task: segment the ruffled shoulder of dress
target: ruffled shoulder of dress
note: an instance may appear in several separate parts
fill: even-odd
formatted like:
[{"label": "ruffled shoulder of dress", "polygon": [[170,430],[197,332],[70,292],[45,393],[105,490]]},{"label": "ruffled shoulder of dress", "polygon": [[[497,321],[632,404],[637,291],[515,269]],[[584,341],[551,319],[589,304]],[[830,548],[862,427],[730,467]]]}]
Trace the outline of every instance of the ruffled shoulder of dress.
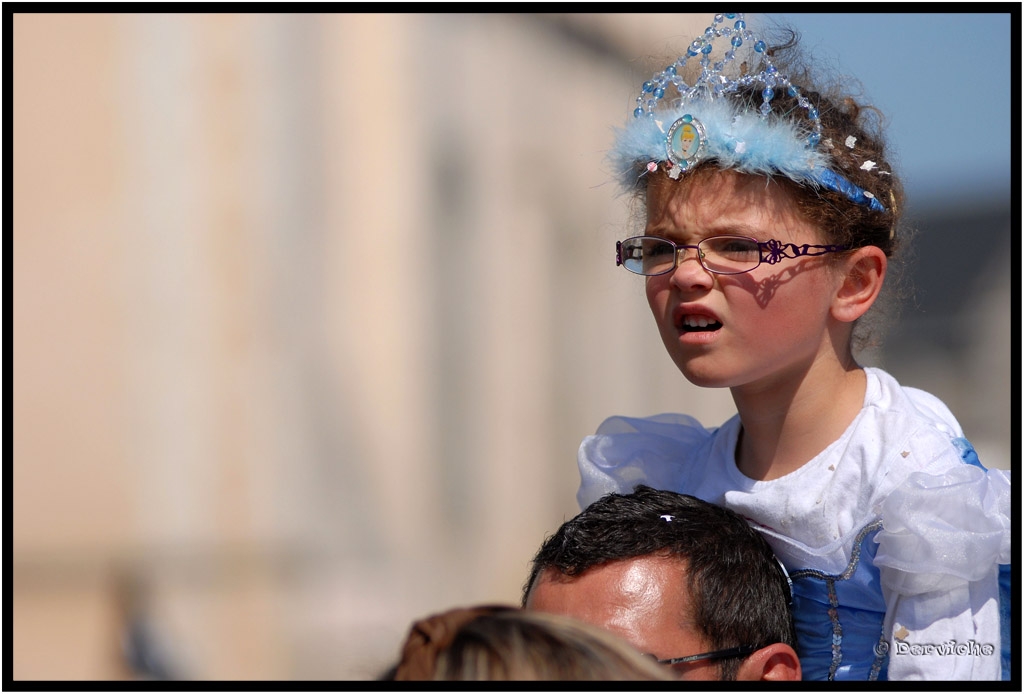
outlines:
[{"label": "ruffled shoulder of dress", "polygon": [[639,483],[662,489],[678,489],[680,475],[688,460],[711,439],[716,429],[707,429],[692,417],[680,414],[662,414],[649,417],[639,418],[616,416],[606,419],[594,435],[585,437],[577,454],[582,483],[576,496],[581,509],[608,493],[630,493]]},{"label": "ruffled shoulder of dress", "polygon": [[961,426],[946,404],[942,400],[928,392],[913,387],[901,385],[892,375],[877,367],[867,367],[865,370],[877,385],[872,389],[875,393],[872,399],[880,406],[887,410],[901,410],[912,414],[920,421],[925,421],[933,428],[952,438],[963,437]]},{"label": "ruffled shoulder of dress", "polygon": [[959,464],[942,474],[912,473],[882,501],[879,509],[884,526],[875,538],[878,543],[875,564],[880,567],[882,583],[890,591],[910,595],[948,589],[955,585],[982,579],[997,565],[1010,563],[1011,522],[1010,511],[1010,471],[989,469],[970,464]]}]

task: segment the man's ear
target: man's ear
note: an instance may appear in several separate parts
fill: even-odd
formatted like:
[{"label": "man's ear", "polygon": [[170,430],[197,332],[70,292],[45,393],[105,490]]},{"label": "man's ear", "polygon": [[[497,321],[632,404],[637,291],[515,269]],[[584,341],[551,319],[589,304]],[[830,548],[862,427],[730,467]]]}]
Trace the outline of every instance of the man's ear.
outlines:
[{"label": "man's ear", "polygon": [[797,681],[802,679],[802,671],[798,657],[793,648],[786,644],[780,643],[775,643],[759,650],[747,657],[738,669],[736,679],[740,681],[753,681],[757,680],[774,681]]},{"label": "man's ear", "polygon": [[887,267],[887,258],[882,250],[875,246],[865,246],[854,251],[841,261],[842,280],[836,292],[831,309],[832,316],[841,322],[850,323],[864,315],[876,299],[882,287]]}]

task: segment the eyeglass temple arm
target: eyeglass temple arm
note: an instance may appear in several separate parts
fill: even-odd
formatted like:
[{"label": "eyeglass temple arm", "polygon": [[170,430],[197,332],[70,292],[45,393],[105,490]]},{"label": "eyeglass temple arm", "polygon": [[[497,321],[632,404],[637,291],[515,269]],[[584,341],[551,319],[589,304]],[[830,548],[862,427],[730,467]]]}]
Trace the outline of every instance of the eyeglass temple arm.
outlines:
[{"label": "eyeglass temple arm", "polygon": [[848,246],[842,245],[824,245],[783,243],[773,239],[766,242],[758,242],[762,255],[762,261],[771,264],[779,263],[783,258],[797,258],[803,256],[818,256],[834,252],[848,250]]},{"label": "eyeglass temple arm", "polygon": [[751,646],[741,646],[732,648],[701,654],[668,659],[658,661],[658,663],[665,665],[671,665],[704,660],[721,659],[733,657],[745,656],[755,652],[758,648]]}]

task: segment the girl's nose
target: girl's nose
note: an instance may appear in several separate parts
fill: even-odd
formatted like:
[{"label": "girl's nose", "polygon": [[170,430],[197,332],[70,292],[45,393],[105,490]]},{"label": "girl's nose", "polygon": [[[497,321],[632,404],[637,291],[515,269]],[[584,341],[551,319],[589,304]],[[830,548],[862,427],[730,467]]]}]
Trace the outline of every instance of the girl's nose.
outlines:
[{"label": "girl's nose", "polygon": [[676,267],[672,274],[671,282],[682,289],[703,288],[710,287],[713,282],[713,275],[703,267],[699,258],[699,250],[695,245],[677,248],[678,253]]}]

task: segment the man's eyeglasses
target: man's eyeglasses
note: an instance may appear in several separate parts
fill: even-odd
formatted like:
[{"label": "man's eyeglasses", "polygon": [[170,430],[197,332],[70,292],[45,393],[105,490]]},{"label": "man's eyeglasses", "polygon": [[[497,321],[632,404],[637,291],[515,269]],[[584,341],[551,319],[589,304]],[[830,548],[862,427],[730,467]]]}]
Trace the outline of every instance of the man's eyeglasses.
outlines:
[{"label": "man's eyeglasses", "polygon": [[646,276],[656,276],[674,271],[679,262],[680,252],[689,249],[696,249],[698,262],[709,273],[730,275],[746,273],[756,268],[763,262],[770,264],[778,263],[784,258],[797,258],[803,256],[815,256],[847,250],[847,245],[823,245],[783,243],[774,239],[762,242],[749,237],[737,236],[716,236],[705,238],[695,245],[677,244],[667,239],[651,236],[636,236],[616,243],[616,266],[621,265],[630,272]]},{"label": "man's eyeglasses", "polygon": [[664,665],[674,665],[709,660],[715,660],[736,657],[746,656],[752,654],[758,649],[752,646],[741,646],[732,648],[688,656],[666,659],[657,659],[658,663]]}]

